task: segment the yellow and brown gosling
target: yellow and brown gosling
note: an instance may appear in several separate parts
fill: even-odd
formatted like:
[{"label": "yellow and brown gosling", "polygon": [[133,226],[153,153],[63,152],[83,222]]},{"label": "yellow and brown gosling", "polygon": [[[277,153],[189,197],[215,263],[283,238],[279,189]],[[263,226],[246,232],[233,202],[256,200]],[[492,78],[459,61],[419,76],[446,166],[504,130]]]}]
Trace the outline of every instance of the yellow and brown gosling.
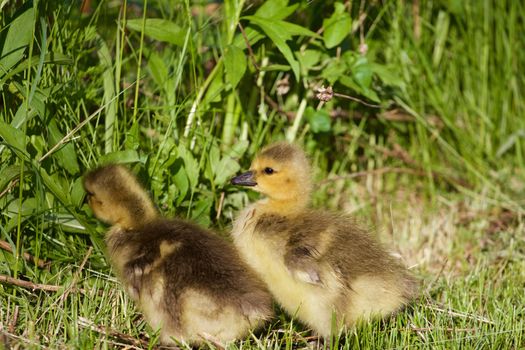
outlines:
[{"label": "yellow and brown gosling", "polygon": [[[265,195],[264,199],[259,200],[243,210],[234,225],[233,234],[234,243],[241,255],[266,283],[275,298],[287,312],[311,327],[317,334],[326,337],[343,327],[355,325],[356,321],[388,316],[403,308],[417,293],[416,282],[405,267],[352,219],[331,212],[311,209],[309,203],[312,189],[310,164],[303,151],[296,146],[286,143],[276,143],[262,150],[253,161],[249,171],[232,179],[232,184],[246,186]],[[334,315],[336,329],[331,328]]]},{"label": "yellow and brown gosling", "polygon": [[171,345],[178,341],[199,346],[207,338],[223,343],[244,338],[253,330],[261,326],[272,314],[272,303],[271,296],[264,284],[241,258],[233,246],[209,231],[187,221],[161,218],[146,192],[131,173],[124,166],[110,165],[89,172],[84,178],[84,186],[88,196],[88,202],[96,217],[112,226],[108,231],[105,238],[111,264],[131,297],[137,304],[152,328],[160,329],[161,343]]}]

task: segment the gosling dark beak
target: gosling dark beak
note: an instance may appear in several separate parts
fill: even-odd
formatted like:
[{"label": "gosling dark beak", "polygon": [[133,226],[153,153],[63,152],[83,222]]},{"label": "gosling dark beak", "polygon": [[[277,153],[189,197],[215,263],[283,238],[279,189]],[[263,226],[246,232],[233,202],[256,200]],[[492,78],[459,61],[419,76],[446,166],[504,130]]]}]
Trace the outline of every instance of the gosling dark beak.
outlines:
[{"label": "gosling dark beak", "polygon": [[246,186],[255,186],[258,184],[257,183],[254,178],[254,174],[252,171],[248,171],[231,179],[231,184],[235,185]]}]

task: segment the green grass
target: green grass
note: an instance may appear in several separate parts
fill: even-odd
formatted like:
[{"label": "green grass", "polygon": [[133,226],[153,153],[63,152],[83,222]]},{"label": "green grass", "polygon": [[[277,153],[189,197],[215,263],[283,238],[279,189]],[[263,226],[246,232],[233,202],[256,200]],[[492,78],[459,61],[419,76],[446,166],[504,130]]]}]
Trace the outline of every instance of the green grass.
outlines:
[{"label": "green grass", "polygon": [[[98,348],[153,347],[157,335],[150,329],[120,287],[105,259],[102,240],[105,227],[94,220],[82,197],[81,175],[88,169],[105,162],[127,163],[140,177],[163,213],[188,218],[227,234],[234,216],[254,195],[228,185],[229,177],[246,167],[259,148],[272,141],[286,138],[303,145],[313,161],[318,182],[313,205],[351,213],[374,226],[384,243],[400,253],[422,282],[422,297],[390,321],[366,323],[338,337],[331,346],[350,348],[524,348],[525,220],[525,142],[524,56],[525,8],[520,1],[436,2],[347,2],[346,7],[318,1],[297,3],[226,1],[217,5],[200,2],[159,0],[115,2],[101,0],[81,12],[79,3],[43,1],[3,3],[0,14],[0,237],[10,248],[0,250],[0,275],[40,285],[35,289],[19,286],[11,280],[0,283],[0,342],[24,348]],[[234,344],[232,348],[298,348],[314,346],[310,332],[279,311],[275,320],[253,338]],[[336,93],[356,97],[367,105],[340,95],[323,104],[315,97],[318,86],[332,86]],[[44,269],[23,258],[24,253],[49,263]],[[249,51],[239,21],[251,46]],[[53,291],[42,291],[42,285],[53,287]]]}]

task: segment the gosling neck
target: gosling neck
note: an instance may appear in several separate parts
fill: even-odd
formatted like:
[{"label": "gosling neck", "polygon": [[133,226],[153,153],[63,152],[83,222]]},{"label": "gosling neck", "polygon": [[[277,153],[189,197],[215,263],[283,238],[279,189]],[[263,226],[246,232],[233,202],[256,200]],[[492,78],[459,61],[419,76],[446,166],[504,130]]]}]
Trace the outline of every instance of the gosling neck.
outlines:
[{"label": "gosling neck", "polygon": [[267,197],[259,201],[259,206],[262,211],[269,214],[275,214],[283,216],[295,216],[305,211],[308,207],[310,202],[309,195],[304,196],[302,195],[300,196],[296,196],[283,199],[279,198],[280,199],[269,197]]},{"label": "gosling neck", "polygon": [[119,220],[115,221],[115,226],[119,227],[125,230],[129,230],[136,229],[158,218],[158,212],[149,202],[145,202],[144,206],[131,209]]}]

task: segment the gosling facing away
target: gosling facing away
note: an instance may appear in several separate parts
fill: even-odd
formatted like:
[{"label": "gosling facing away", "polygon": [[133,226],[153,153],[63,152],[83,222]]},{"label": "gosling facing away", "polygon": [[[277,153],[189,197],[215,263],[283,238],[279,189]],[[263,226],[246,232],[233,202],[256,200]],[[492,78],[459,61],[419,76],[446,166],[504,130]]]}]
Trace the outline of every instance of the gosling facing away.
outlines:
[{"label": "gosling facing away", "polygon": [[[277,143],[267,147],[254,159],[249,171],[232,179],[232,184],[246,186],[265,195],[264,199],[258,201],[243,210],[234,224],[233,233],[234,243],[241,255],[266,283],[272,294],[286,311],[311,327],[320,335],[326,337],[343,326],[353,326],[357,321],[377,317],[385,317],[398,311],[416,295],[416,282],[403,265],[392,256],[375,240],[351,219],[330,212],[310,209],[309,203],[312,186],[310,178],[311,172],[309,163],[303,151],[297,147],[287,143]],[[332,315],[335,315],[337,329],[332,329]]]},{"label": "gosling facing away", "polygon": [[168,220],[160,217],[144,189],[139,184],[135,177],[124,166],[110,165],[89,172],[84,178],[84,186],[88,196],[88,202],[94,213],[99,219],[112,225],[105,237],[111,264],[131,297],[138,305],[147,320],[154,329],[160,328],[161,343],[168,345],[176,344],[173,338],[196,346],[209,337],[223,343],[246,337],[250,331],[262,325],[272,314],[271,296],[262,282],[241,259],[233,246],[212,233],[194,224],[181,220]]}]

